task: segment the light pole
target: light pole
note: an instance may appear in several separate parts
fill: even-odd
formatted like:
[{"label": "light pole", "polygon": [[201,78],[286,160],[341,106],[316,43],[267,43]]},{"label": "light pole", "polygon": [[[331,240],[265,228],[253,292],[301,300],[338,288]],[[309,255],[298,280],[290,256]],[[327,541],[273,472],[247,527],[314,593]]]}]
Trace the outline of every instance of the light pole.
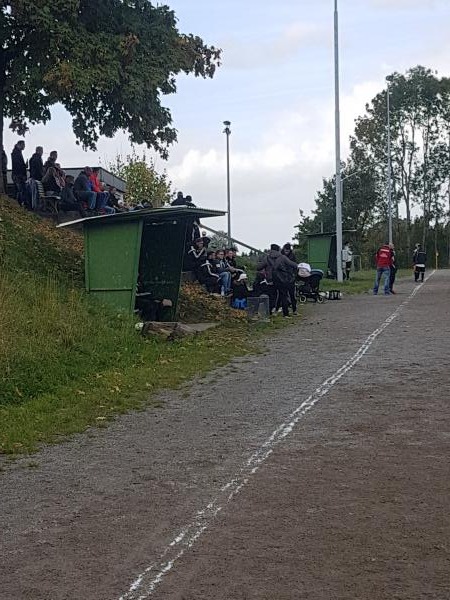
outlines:
[{"label": "light pole", "polygon": [[339,86],[339,53],[338,30],[338,7],[337,0],[334,1],[334,52],[335,74],[335,134],[336,156],[336,258],[337,266],[336,264],[337,282],[343,282],[342,261],[342,192],[341,169],[340,144],[340,109]]},{"label": "light pole", "polygon": [[230,162],[229,143],[229,139],[231,132],[230,126],[232,122],[228,121],[224,121],[223,123],[225,126],[224,132],[226,135],[226,152],[227,174],[227,210],[228,228],[227,232],[228,240],[228,245],[230,248],[232,244],[231,233],[231,212],[230,189]]},{"label": "light pole", "polygon": [[393,243],[392,220],[392,189],[391,174],[392,170],[391,157],[391,142],[390,119],[390,94],[389,81],[387,84],[387,179],[388,213],[388,235],[389,243],[392,244]]}]

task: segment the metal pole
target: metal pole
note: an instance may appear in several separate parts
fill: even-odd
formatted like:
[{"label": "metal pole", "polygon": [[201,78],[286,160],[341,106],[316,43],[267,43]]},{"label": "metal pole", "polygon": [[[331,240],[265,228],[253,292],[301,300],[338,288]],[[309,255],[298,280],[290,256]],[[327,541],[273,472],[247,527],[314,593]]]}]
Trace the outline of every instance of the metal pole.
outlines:
[{"label": "metal pole", "polygon": [[392,174],[391,153],[391,142],[390,119],[390,93],[389,82],[387,85],[387,156],[387,183],[388,205],[388,235],[389,243],[392,244],[393,242],[392,219],[392,180],[391,172]]},{"label": "metal pole", "polygon": [[227,171],[227,216],[228,228],[227,232],[228,240],[228,244],[230,247],[232,243],[231,228],[231,210],[230,187],[230,162],[229,141],[229,137],[231,133],[230,125],[231,125],[230,121],[224,121],[225,128],[224,132],[226,135],[226,149]]},{"label": "metal pole", "polygon": [[338,9],[337,0],[335,0],[334,21],[334,51],[335,73],[335,133],[336,155],[336,264],[337,282],[343,282],[342,259],[342,192],[341,169],[340,144],[340,109],[339,86],[339,53],[338,30]]}]

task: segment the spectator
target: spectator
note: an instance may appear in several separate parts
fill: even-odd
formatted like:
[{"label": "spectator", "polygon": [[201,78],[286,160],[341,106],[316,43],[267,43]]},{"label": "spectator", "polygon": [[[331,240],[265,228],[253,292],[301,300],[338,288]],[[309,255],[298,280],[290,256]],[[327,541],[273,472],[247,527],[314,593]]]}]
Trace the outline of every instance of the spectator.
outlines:
[{"label": "spectator", "polygon": [[246,308],[247,303],[247,299],[249,295],[249,290],[247,284],[248,279],[246,273],[241,273],[237,279],[233,281],[232,288],[232,306],[235,308]]},{"label": "spectator", "polygon": [[203,261],[198,270],[198,279],[201,284],[205,286],[208,292],[212,293],[216,293],[220,291],[220,278],[218,273],[216,272],[214,264],[215,258],[215,254],[214,250],[208,250],[206,254],[206,259]]},{"label": "spectator", "polygon": [[179,191],[176,198],[171,204],[171,206],[179,206],[187,204],[184,198],[183,192]]},{"label": "spectator", "polygon": [[[295,290],[296,269],[292,274],[291,280],[289,284],[288,291],[288,295],[289,299],[292,309],[294,315],[297,315],[297,303],[296,299]],[[292,262],[296,263],[296,258],[290,243],[285,243],[281,251],[281,254],[287,257]],[[281,304],[281,299],[279,295],[277,308],[279,308]]]},{"label": "spectator", "polygon": [[[273,283],[278,294],[278,301],[281,306],[283,315],[285,318],[289,317],[289,307],[288,296],[290,288],[294,284],[298,266],[296,262],[291,260],[279,251],[279,246],[273,244],[270,249],[274,249],[278,248],[278,256],[277,256],[272,269],[272,277]],[[297,313],[292,306],[294,313]]]},{"label": "spectator", "polygon": [[342,253],[342,263],[343,277],[344,281],[346,280],[350,281],[350,273],[352,265],[353,257],[353,253],[351,247],[350,242],[346,241]]},{"label": "spectator", "polygon": [[56,163],[52,166],[49,166],[44,175],[42,179],[42,183],[45,191],[60,196],[61,192],[65,185],[65,176],[58,163]]},{"label": "spectator", "polygon": [[2,147],[1,162],[4,191],[5,195],[7,192],[7,169],[8,161],[6,153],[3,146]]},{"label": "spectator", "polygon": [[51,151],[49,157],[45,163],[43,168],[44,174],[45,175],[48,169],[55,166],[58,156],[58,155],[57,151]]},{"label": "spectator", "polygon": [[74,187],[74,177],[70,175],[65,175],[65,183],[64,187],[61,192],[61,201],[60,206],[63,211],[72,211],[79,212],[82,217],[86,217],[86,212],[83,210],[81,202],[75,197],[73,189]]},{"label": "spectator", "polygon": [[30,159],[29,163],[30,173],[30,178],[38,181],[42,181],[44,174],[44,167],[42,158],[43,152],[43,147],[37,146],[35,152]]},{"label": "spectator", "polygon": [[414,273],[415,282],[419,282],[419,275],[422,283],[424,280],[424,275],[425,273],[427,256],[425,251],[422,248],[421,244],[417,244],[413,255]]},{"label": "spectator", "polygon": [[203,242],[204,247],[207,248],[211,242],[211,238],[208,236],[206,231],[202,231],[201,234],[201,235]]},{"label": "spectator", "polygon": [[272,244],[269,252],[257,262],[257,268],[258,274],[255,282],[255,286],[257,290],[263,289],[265,293],[269,296],[270,301],[269,308],[271,314],[275,308],[277,297],[277,293],[274,286],[273,279],[273,268],[276,260],[280,254],[280,249],[278,245]]},{"label": "spectator", "polygon": [[392,261],[390,271],[390,281],[389,283],[390,293],[395,295],[396,293],[393,288],[393,286],[395,282],[397,270],[395,251],[395,247],[393,243],[390,243],[389,246],[391,248],[392,252]]},{"label": "spectator", "polygon": [[393,252],[388,243],[386,243],[378,249],[375,257],[376,259],[376,277],[373,292],[374,296],[378,294],[379,285],[382,277],[384,277],[384,294],[389,296],[390,292],[389,289],[391,268],[393,255]]},{"label": "spectator", "polygon": [[97,195],[92,189],[91,183],[89,179],[92,173],[92,169],[89,167],[85,167],[80,173],[75,180],[73,190],[75,196],[82,205],[83,210],[95,211]]},{"label": "spectator", "polygon": [[183,268],[186,271],[192,271],[198,278],[198,274],[200,266],[206,261],[207,251],[203,244],[202,238],[197,238],[191,246],[187,253],[185,257]]},{"label": "spectator", "polygon": [[216,253],[215,263],[214,263],[216,271],[219,275],[221,290],[221,295],[229,295],[231,292],[231,276],[230,267],[225,259],[225,254],[224,250],[217,250]]},{"label": "spectator", "polygon": [[22,207],[25,201],[25,186],[27,178],[27,167],[23,157],[23,151],[25,148],[25,143],[23,140],[19,140],[16,144],[11,155],[12,161],[12,177],[16,191],[16,199]]},{"label": "spectator", "polygon": [[109,194],[104,189],[99,177],[100,169],[99,167],[94,167],[89,178],[90,183],[92,191],[96,192],[96,206],[97,210],[101,213],[114,213],[116,209],[108,204]]},{"label": "spectator", "polygon": [[188,195],[185,198],[185,205],[189,207],[194,207],[197,205],[193,204],[192,196]]}]

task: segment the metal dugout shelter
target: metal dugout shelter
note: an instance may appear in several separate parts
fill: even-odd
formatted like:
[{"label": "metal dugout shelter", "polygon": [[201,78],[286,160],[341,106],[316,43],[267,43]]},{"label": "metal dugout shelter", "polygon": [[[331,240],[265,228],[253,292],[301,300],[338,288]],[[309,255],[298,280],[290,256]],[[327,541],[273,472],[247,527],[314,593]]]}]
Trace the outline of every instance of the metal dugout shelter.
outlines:
[{"label": "metal dugout shelter", "polygon": [[87,292],[95,297],[102,303],[121,311],[132,313],[135,309],[138,284],[140,295],[146,295],[157,302],[168,298],[172,303],[169,318],[173,320],[176,316],[183,261],[186,249],[186,235],[191,230],[193,222],[203,218],[223,216],[224,211],[178,206],[127,212],[86,218],[59,225],[59,227],[82,225],[85,239],[85,284]]}]

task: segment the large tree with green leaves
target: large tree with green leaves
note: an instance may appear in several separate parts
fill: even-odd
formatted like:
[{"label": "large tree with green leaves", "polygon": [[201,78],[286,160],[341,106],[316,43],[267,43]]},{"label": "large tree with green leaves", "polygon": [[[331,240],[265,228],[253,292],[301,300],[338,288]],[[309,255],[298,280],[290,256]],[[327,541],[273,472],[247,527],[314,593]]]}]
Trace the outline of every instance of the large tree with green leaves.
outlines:
[{"label": "large tree with green leaves", "polygon": [[220,59],[220,49],[206,45],[200,37],[179,32],[175,13],[166,5],[155,6],[148,0],[1,0],[0,40],[2,47],[0,55],[0,145],[3,145],[3,125],[5,117],[11,119],[11,128],[22,136],[31,124],[49,121],[50,107],[59,101],[73,117],[73,127],[77,140],[85,147],[94,149],[100,136],[111,137],[120,130],[128,131],[131,142],[148,145],[166,158],[168,146],[176,140],[176,131],[173,126],[170,111],[162,105],[161,97],[176,92],[176,76],[181,73],[212,78]]}]

